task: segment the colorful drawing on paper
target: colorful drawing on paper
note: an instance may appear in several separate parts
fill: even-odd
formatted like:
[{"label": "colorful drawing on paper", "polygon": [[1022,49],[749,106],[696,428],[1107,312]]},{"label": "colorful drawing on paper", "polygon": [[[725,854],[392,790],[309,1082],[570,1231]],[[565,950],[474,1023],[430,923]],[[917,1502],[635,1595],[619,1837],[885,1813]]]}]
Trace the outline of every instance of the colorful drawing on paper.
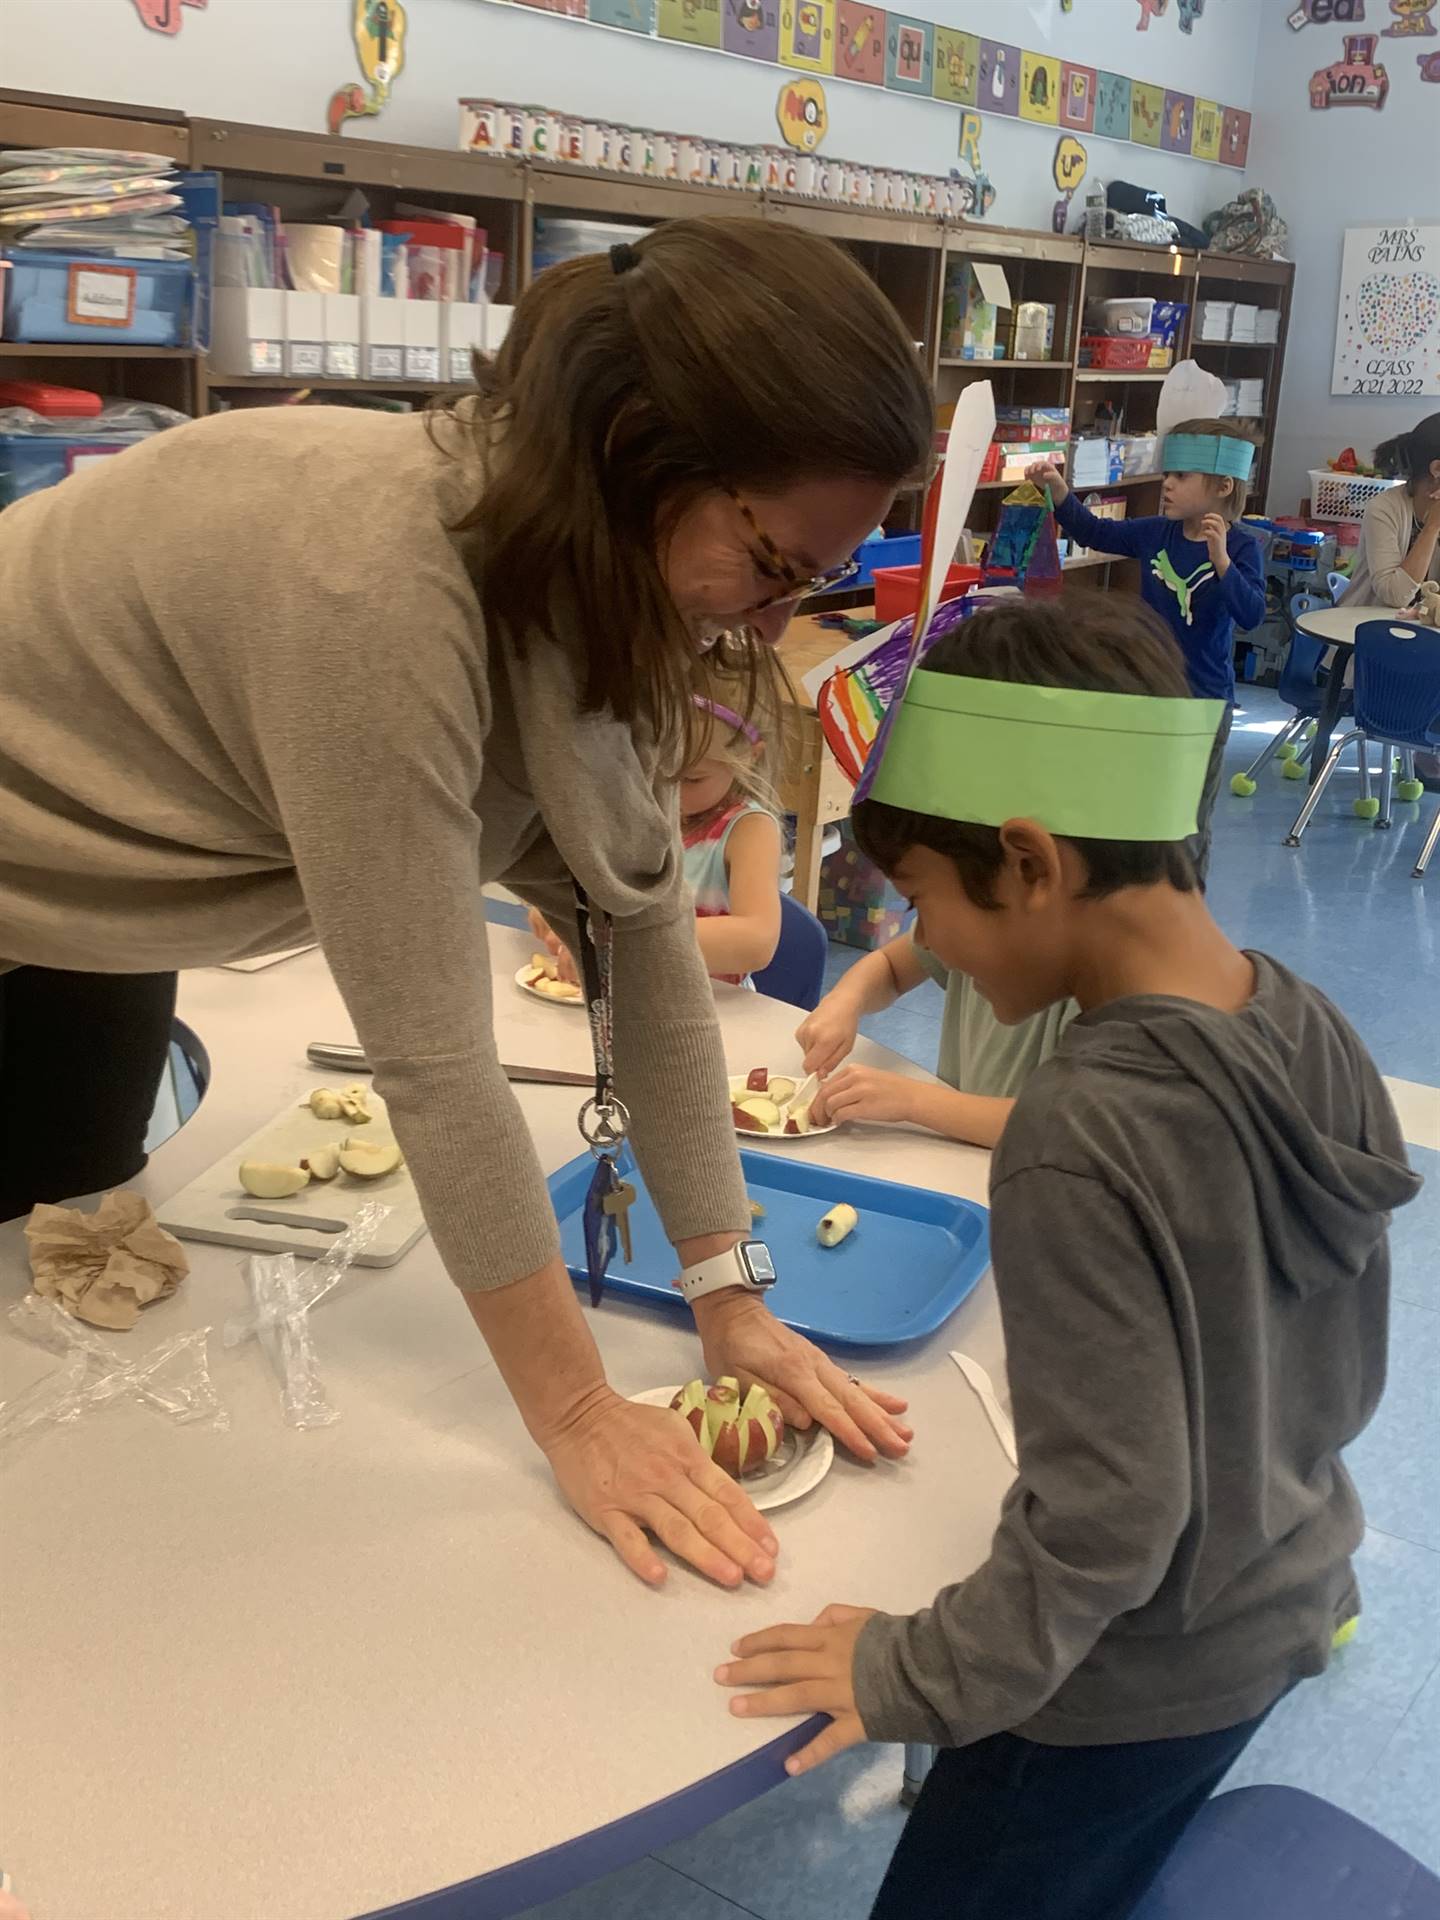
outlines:
[{"label": "colorful drawing on paper", "polygon": [[934,97],[957,105],[973,107],[977,100],[981,43],[978,36],[948,27],[936,27],[933,89]]},{"label": "colorful drawing on paper", "polygon": [[1334,394],[1405,398],[1440,393],[1440,225],[1407,225],[1346,230],[1331,388]]},{"label": "colorful drawing on paper", "polygon": [[1169,0],[1138,0],[1140,16],[1136,23],[1136,30],[1142,32],[1148,31],[1151,20],[1163,16],[1167,10]]},{"label": "colorful drawing on paper", "polygon": [[783,82],[777,100],[776,113],[778,126],[785,144],[794,150],[809,153],[816,151],[829,126],[827,102],[823,86],[815,78]]},{"label": "colorful drawing on paper", "polygon": [[1396,18],[1382,30],[1382,36],[1389,38],[1429,37],[1435,35],[1437,30],[1431,17],[1436,5],[1436,0],[1390,0],[1390,11]]},{"label": "colorful drawing on paper", "polygon": [[1195,22],[1203,16],[1205,0],[1179,0],[1179,27],[1181,32],[1187,35],[1192,34]]},{"label": "colorful drawing on paper", "polygon": [[1221,164],[1242,168],[1246,165],[1250,140],[1252,119],[1250,113],[1227,107],[1223,112],[1220,160]]},{"label": "colorful drawing on paper", "polygon": [[1067,229],[1070,208],[1073,196],[1084,176],[1088,166],[1088,151],[1074,135],[1064,134],[1058,139],[1052,163],[1052,176],[1061,196],[1054,205],[1052,216],[1052,228],[1057,233],[1064,233]]},{"label": "colorful drawing on paper", "polygon": [[1093,131],[1097,75],[1095,69],[1063,61],[1061,77],[1061,97],[1058,124],[1076,133]]},{"label": "colorful drawing on paper", "polygon": [[951,169],[951,178],[960,187],[960,214],[966,218],[985,219],[996,199],[996,190],[984,168],[980,148],[983,126],[982,116],[972,109],[961,113],[958,151],[961,167]]},{"label": "colorful drawing on paper", "polygon": [[204,9],[209,0],[132,0],[144,25],[151,30],[171,36],[178,34],[183,24],[183,8],[190,7]]},{"label": "colorful drawing on paper", "polygon": [[1192,137],[1191,152],[1193,157],[1210,161],[1219,161],[1223,127],[1223,113],[1219,103],[1198,99],[1195,104],[1194,130]]},{"label": "colorful drawing on paper", "polygon": [[587,18],[593,23],[651,37],[656,34],[656,0],[588,0]]},{"label": "colorful drawing on paper", "polygon": [[976,104],[982,111],[1018,117],[1021,81],[1022,53],[1018,46],[982,39]]},{"label": "colorful drawing on paper", "polygon": [[1027,52],[1023,53],[1021,73],[1020,116],[1031,123],[1058,125],[1061,81],[1059,58]]},{"label": "colorful drawing on paper", "polygon": [[392,88],[404,69],[408,17],[406,7],[397,0],[352,0],[352,34],[365,86],[352,84],[339,88],[331,97],[327,112],[327,127],[332,135],[338,134],[347,122],[379,116],[388,102]]},{"label": "colorful drawing on paper", "polygon": [[1312,110],[1327,110],[1333,107],[1358,106],[1383,109],[1390,90],[1387,68],[1375,58],[1379,36],[1365,34],[1345,36],[1343,58],[1312,73],[1309,88],[1309,102]]},{"label": "colorful drawing on paper", "polygon": [[885,42],[888,18],[884,10],[860,0],[838,0],[836,19],[836,46],[834,68],[836,76],[864,84],[880,86],[885,85]]},{"label": "colorful drawing on paper", "polygon": [[1174,153],[1187,154],[1192,151],[1195,105],[1194,97],[1167,89],[1164,95],[1161,144],[1165,150]]},{"label": "colorful drawing on paper", "polygon": [[1164,90],[1157,85],[1133,80],[1131,84],[1131,119],[1130,138],[1135,143],[1157,148],[1161,145],[1161,139],[1164,102]]},{"label": "colorful drawing on paper", "polygon": [[1131,134],[1131,82],[1127,77],[1102,70],[1097,79],[1093,132],[1098,136],[1113,140],[1129,141]]},{"label": "colorful drawing on paper", "polygon": [[659,38],[718,50],[722,44],[722,19],[719,0],[658,0],[657,26]]},{"label": "colorful drawing on paper", "polygon": [[932,91],[934,47],[934,27],[929,23],[892,12],[887,15],[886,38],[886,85],[888,89],[931,96]]},{"label": "colorful drawing on paper", "polygon": [[799,69],[828,74],[834,71],[834,0],[781,0],[780,25],[780,64]]},{"label": "colorful drawing on paper", "polygon": [[[779,0],[723,0],[722,17],[722,45],[727,52],[772,64],[778,64],[779,44]],[[589,0],[593,9],[596,0]]]}]

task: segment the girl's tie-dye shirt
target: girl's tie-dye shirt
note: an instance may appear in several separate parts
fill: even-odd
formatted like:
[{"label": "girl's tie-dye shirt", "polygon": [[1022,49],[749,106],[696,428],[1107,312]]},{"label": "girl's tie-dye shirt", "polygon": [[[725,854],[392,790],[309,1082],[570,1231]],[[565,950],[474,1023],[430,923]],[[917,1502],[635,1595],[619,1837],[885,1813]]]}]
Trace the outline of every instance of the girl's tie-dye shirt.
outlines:
[{"label": "girl's tie-dye shirt", "polygon": [[[754,802],[742,801],[728,806],[693,828],[686,826],[682,829],[685,877],[693,892],[697,918],[727,915],[730,910],[729,890],[725,854],[729,836],[736,823],[747,814],[766,813],[766,809]],[[754,987],[750,975],[713,975],[713,977],[733,984]]]}]

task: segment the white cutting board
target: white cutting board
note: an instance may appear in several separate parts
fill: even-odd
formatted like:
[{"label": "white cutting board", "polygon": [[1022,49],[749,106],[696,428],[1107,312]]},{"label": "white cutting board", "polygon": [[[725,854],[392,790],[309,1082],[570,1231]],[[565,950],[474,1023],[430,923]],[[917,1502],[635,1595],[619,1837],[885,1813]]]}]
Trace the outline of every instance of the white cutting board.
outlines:
[{"label": "white cutting board", "polygon": [[248,1159],[293,1164],[323,1144],[338,1146],[350,1134],[365,1140],[393,1138],[384,1101],[370,1088],[369,1105],[374,1117],[367,1125],[317,1118],[307,1106],[291,1105],[158,1209],[160,1223],[179,1237],[268,1253],[293,1253],[313,1258],[326,1251],[366,1201],[379,1200],[391,1209],[357,1265],[387,1267],[396,1263],[426,1231],[418,1195],[407,1166],[376,1179],[355,1179],[342,1172],[329,1182],[313,1181],[298,1194],[282,1200],[260,1200],[246,1193],[238,1179],[239,1164]]}]

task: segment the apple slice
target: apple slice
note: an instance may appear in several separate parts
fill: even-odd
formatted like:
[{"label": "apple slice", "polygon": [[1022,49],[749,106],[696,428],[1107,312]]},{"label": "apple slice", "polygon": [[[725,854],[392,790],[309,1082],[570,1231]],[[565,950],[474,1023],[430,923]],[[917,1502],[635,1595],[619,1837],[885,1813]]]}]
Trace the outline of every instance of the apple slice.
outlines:
[{"label": "apple slice", "polygon": [[299,1162],[313,1180],[327,1182],[338,1175],[340,1163],[338,1150],[331,1146],[323,1146],[312,1150]]},{"label": "apple slice", "polygon": [[706,1438],[704,1443],[716,1465],[733,1477],[738,1478],[740,1471],[740,1395],[738,1381],[732,1377],[722,1377],[707,1390],[705,1414]]},{"label": "apple slice", "polygon": [[740,1475],[757,1470],[774,1457],[784,1438],[785,1424],[783,1415],[767,1390],[757,1383],[750,1388],[740,1409]]},{"label": "apple slice", "polygon": [[343,1142],[338,1153],[339,1166],[348,1174],[363,1179],[375,1179],[393,1171],[401,1165],[402,1157],[400,1148],[393,1142],[358,1140],[352,1137]]},{"label": "apple slice", "polygon": [[732,1102],[732,1120],[737,1129],[744,1132],[767,1133],[768,1129],[763,1122],[754,1115]]},{"label": "apple slice", "polygon": [[705,1440],[705,1430],[707,1389],[705,1381],[697,1378],[691,1381],[677,1393],[671,1403],[671,1410],[679,1412],[704,1446]]},{"label": "apple slice", "polygon": [[741,1110],[750,1114],[759,1121],[767,1132],[779,1128],[781,1120],[780,1110],[772,1100],[758,1096],[748,1096],[737,1103]]},{"label": "apple slice", "polygon": [[760,1067],[750,1071],[746,1080],[746,1086],[748,1091],[764,1095],[769,1089],[770,1083],[768,1068]]},{"label": "apple slice", "polygon": [[239,1166],[238,1178],[245,1191],[257,1198],[274,1199],[291,1197],[309,1184],[310,1172],[302,1165],[292,1165],[254,1161],[246,1161]]},{"label": "apple slice", "polygon": [[779,1105],[783,1106],[792,1099],[799,1083],[792,1078],[781,1076],[776,1076],[770,1079],[768,1086],[768,1096]]}]

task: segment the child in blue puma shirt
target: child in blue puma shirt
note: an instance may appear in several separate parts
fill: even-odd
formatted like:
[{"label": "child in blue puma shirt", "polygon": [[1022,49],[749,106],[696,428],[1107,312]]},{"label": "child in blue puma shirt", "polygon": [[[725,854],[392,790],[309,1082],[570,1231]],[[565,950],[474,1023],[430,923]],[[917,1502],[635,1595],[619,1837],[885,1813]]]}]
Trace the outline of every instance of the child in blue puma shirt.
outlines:
[{"label": "child in blue puma shirt", "polygon": [[1162,452],[1165,470],[1160,515],[1122,521],[1102,519],[1089,512],[1070,490],[1057,468],[1047,460],[1034,464],[1026,475],[1036,486],[1049,489],[1060,526],[1080,544],[1098,551],[1139,559],[1142,564],[1141,597],[1166,621],[1183,655],[1190,689],[1198,698],[1223,699],[1228,706],[1216,738],[1190,849],[1202,885],[1208,868],[1211,816],[1219,790],[1234,701],[1233,632],[1260,626],[1266,610],[1261,551],[1257,538],[1237,523],[1245,508],[1256,447],[1252,437],[1232,421],[1210,419],[1185,422],[1168,433]]}]

